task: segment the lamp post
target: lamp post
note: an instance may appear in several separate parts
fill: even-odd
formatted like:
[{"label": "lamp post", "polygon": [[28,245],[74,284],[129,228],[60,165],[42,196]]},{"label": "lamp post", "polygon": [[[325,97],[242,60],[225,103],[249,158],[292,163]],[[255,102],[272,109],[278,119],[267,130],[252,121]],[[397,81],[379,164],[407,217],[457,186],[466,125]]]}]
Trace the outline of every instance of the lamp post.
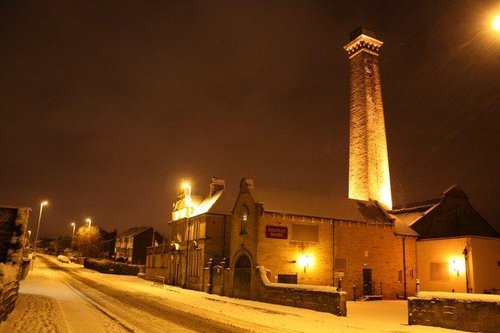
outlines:
[{"label": "lamp post", "polygon": [[73,222],[71,223],[72,229],[72,233],[71,248],[71,252],[73,252],[74,242],[75,229],[76,225],[75,222]]},{"label": "lamp post", "polygon": [[191,187],[189,183],[183,181],[182,185],[181,185],[184,191],[184,203],[186,214],[186,232],[185,234],[186,238],[185,261],[185,274],[184,279],[183,288],[187,288],[188,276],[188,272],[189,250],[189,238],[190,234],[189,229],[189,220],[191,204]]},{"label": "lamp post", "polygon": [[[41,201],[39,215],[36,232],[35,239],[34,250],[34,254],[36,257],[37,245],[39,233],[40,224],[42,215],[43,209],[44,206],[48,205],[48,201],[43,201],[42,203]],[[34,264],[33,263],[32,270],[34,266]]]},{"label": "lamp post", "polygon": [[90,218],[86,218],[86,220],[85,220],[88,224],[88,226],[90,229],[92,222]]}]

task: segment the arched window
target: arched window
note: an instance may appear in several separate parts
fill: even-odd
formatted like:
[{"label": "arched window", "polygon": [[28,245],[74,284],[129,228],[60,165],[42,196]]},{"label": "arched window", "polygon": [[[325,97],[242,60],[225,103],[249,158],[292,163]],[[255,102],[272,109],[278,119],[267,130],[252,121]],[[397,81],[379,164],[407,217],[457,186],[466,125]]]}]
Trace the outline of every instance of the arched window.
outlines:
[{"label": "arched window", "polygon": [[247,234],[248,230],[248,210],[246,206],[243,206],[241,213],[240,218],[241,225],[240,234]]}]

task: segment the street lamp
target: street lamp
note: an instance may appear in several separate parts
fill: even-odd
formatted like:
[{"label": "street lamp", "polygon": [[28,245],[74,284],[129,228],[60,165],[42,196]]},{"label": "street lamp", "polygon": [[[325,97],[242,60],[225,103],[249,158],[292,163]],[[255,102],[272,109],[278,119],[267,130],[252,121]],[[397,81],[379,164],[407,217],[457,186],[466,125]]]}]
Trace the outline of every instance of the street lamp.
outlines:
[{"label": "street lamp", "polygon": [[[42,203],[41,201],[39,215],[36,232],[34,250],[34,254],[36,257],[37,245],[37,244],[39,233],[40,224],[42,215],[43,207],[47,205],[48,205],[48,201],[43,201]],[[33,265],[32,268],[33,270]]]},{"label": "street lamp", "polygon": [[500,32],[500,14],[498,15],[497,15],[493,18],[492,25],[493,30],[494,30],[498,32]]},{"label": "street lamp", "polygon": [[85,220],[88,224],[89,229],[91,226],[92,221],[91,220],[90,218],[86,218],[86,220]]},{"label": "street lamp", "polygon": [[72,233],[71,248],[71,252],[73,252],[74,241],[75,229],[76,225],[75,222],[73,222],[71,223],[72,229]]},{"label": "street lamp", "polygon": [[189,222],[191,203],[191,185],[187,182],[183,181],[181,185],[183,189],[184,195],[184,205],[186,216],[185,214],[186,222],[186,230],[185,234],[186,238],[185,261],[185,275],[184,277],[183,288],[187,288],[188,276],[188,272],[189,250],[189,241],[190,235],[189,226]]}]

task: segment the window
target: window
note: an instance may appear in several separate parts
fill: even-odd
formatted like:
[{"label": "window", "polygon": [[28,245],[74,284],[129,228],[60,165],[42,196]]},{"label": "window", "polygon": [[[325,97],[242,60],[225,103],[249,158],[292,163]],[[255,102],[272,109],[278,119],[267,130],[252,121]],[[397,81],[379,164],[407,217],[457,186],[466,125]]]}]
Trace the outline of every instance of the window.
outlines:
[{"label": "window", "polygon": [[309,242],[318,242],[319,240],[319,232],[318,225],[293,224],[292,225],[292,241]]},{"label": "window", "polygon": [[297,284],[297,274],[278,274],[278,283],[295,284]]},{"label": "window", "polygon": [[247,234],[248,230],[248,210],[246,206],[243,206],[241,213],[240,219],[241,225],[240,234]]},{"label": "window", "polygon": [[430,266],[430,280],[433,281],[449,281],[449,267],[448,263],[432,263],[431,261]]}]

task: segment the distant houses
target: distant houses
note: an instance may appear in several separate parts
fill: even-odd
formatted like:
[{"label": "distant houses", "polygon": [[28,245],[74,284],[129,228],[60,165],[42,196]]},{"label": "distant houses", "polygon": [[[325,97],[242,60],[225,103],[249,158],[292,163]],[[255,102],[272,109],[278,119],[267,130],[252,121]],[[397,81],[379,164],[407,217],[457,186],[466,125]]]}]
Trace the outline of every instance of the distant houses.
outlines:
[{"label": "distant houses", "polygon": [[162,243],[164,238],[159,232],[152,227],[142,226],[130,228],[120,233],[116,236],[115,247],[115,259],[133,264],[145,265],[146,261],[146,251],[147,247]]}]

